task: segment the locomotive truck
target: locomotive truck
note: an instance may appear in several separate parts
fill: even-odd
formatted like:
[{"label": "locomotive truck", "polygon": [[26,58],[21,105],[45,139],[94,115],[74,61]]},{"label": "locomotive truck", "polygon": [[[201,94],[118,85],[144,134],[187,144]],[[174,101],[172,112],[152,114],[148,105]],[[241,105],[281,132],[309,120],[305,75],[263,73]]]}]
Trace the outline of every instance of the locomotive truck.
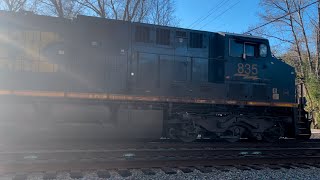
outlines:
[{"label": "locomotive truck", "polygon": [[[18,134],[22,137],[31,134],[38,136],[49,133],[50,128],[55,127],[54,133],[61,133],[63,128],[73,123],[94,124],[100,128],[99,133],[93,128],[88,132],[83,132],[85,136],[96,133],[107,138],[154,139],[162,137],[190,142],[200,138],[223,139],[233,142],[244,138],[258,140],[275,141],[281,138],[307,139],[311,136],[309,115],[304,109],[305,104],[302,97],[298,102],[295,81],[296,74],[293,67],[272,56],[268,40],[263,38],[250,35],[216,32],[210,32],[179,28],[83,16],[72,19],[68,19],[38,15],[28,12],[12,12],[0,11],[0,106],[1,136],[9,136]],[[72,126],[69,130],[76,131],[78,126]]]}]

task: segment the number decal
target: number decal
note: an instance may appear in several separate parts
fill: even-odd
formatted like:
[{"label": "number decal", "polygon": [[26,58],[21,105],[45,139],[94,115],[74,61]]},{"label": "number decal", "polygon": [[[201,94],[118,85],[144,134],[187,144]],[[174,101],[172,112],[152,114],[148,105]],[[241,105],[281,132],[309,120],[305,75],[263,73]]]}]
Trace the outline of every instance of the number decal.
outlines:
[{"label": "number decal", "polygon": [[238,68],[237,72],[240,74],[253,75],[258,75],[258,68],[257,64],[248,64],[238,63]]},{"label": "number decal", "polygon": [[245,64],[245,74],[250,75],[251,71],[250,66],[250,64]]},{"label": "number decal", "polygon": [[257,64],[252,64],[251,68],[252,66],[251,70],[252,68],[252,75],[257,75],[258,73],[258,71]]},{"label": "number decal", "polygon": [[243,74],[244,72],[244,65],[241,63],[239,63],[238,66],[238,72],[239,74]]}]

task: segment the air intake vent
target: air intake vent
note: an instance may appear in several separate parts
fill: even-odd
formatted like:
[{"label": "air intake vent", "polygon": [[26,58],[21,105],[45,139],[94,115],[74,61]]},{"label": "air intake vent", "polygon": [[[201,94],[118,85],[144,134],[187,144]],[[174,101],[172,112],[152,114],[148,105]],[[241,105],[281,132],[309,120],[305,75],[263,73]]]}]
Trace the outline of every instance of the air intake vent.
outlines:
[{"label": "air intake vent", "polygon": [[157,29],[156,34],[156,43],[160,45],[170,45],[170,30],[164,29]]},{"label": "air intake vent", "polygon": [[150,29],[151,28],[142,26],[138,26],[136,27],[135,36],[135,40],[136,42],[140,42],[149,43],[150,41]]},{"label": "air intake vent", "polygon": [[190,48],[203,48],[203,34],[199,33],[195,33],[191,32],[190,35]]},{"label": "air intake vent", "polygon": [[176,31],[176,37],[179,38],[187,38],[187,33],[183,31]]}]

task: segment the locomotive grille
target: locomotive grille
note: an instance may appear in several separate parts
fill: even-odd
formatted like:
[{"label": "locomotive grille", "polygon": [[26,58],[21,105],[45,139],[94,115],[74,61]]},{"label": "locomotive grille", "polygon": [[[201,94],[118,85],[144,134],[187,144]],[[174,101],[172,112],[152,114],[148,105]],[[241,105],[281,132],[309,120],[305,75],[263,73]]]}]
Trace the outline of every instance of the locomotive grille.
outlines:
[{"label": "locomotive grille", "polygon": [[170,30],[164,29],[157,29],[156,34],[156,43],[160,45],[170,45]]},{"label": "locomotive grille", "polygon": [[183,31],[176,31],[176,37],[179,38],[187,38],[187,33]]},{"label": "locomotive grille", "polygon": [[203,48],[203,34],[201,33],[195,33],[191,32],[190,35],[190,48]]},{"label": "locomotive grille", "polygon": [[136,42],[140,42],[149,43],[150,41],[150,28],[141,26],[137,26],[136,29],[135,36],[135,40]]}]

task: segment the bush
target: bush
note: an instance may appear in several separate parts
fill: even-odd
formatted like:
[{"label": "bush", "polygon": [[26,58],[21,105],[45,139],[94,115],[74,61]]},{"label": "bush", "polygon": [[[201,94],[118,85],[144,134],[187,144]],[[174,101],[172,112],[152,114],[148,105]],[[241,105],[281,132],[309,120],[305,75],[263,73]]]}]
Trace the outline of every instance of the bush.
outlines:
[{"label": "bush", "polygon": [[306,108],[308,111],[312,113],[314,120],[314,124],[317,128],[317,124],[320,124],[320,116],[319,112],[320,106],[320,81],[313,75],[309,75],[306,79],[305,83],[306,87],[306,96],[308,101],[307,108]]}]

